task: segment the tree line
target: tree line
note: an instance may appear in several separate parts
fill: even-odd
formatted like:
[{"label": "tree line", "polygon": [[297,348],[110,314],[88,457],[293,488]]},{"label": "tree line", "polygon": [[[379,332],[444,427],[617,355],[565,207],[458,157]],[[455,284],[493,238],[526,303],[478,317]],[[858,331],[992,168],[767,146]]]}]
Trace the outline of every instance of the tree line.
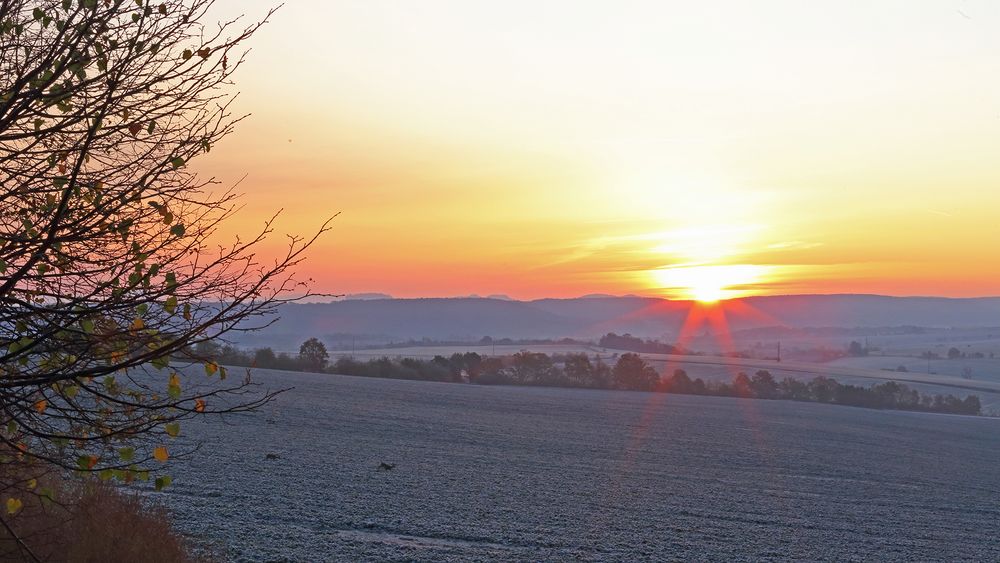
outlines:
[{"label": "tree line", "polygon": [[487,385],[517,385],[646,391],[680,394],[802,401],[871,408],[973,415],[982,414],[979,396],[969,395],[963,399],[953,395],[925,394],[895,381],[888,381],[867,387],[841,383],[828,377],[818,376],[809,381],[787,377],[779,381],[767,370],[758,370],[752,376],[740,371],[728,382],[692,378],[682,369],[677,369],[669,376],[663,376],[635,352],[619,355],[612,365],[597,356],[591,357],[585,354],[549,354],[527,351],[504,356],[482,356],[476,352],[456,353],[448,357],[438,355],[430,359],[384,357],[366,360],[343,356],[330,363],[328,353],[320,340],[313,338],[303,343],[297,356],[281,353],[276,354],[269,348],[245,351],[226,346],[201,351],[214,353],[223,363],[264,368],[322,372],[367,377],[446,382],[460,382]]}]

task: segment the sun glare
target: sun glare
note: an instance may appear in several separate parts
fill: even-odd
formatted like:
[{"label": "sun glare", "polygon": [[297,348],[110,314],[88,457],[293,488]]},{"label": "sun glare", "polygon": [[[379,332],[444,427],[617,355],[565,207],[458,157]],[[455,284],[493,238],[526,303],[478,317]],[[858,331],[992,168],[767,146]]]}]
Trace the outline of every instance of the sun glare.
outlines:
[{"label": "sun glare", "polygon": [[744,265],[712,265],[680,266],[657,269],[650,272],[656,288],[664,291],[671,297],[695,300],[704,303],[709,303],[744,296],[750,293],[748,286],[763,281],[768,269],[763,266],[742,264]]}]

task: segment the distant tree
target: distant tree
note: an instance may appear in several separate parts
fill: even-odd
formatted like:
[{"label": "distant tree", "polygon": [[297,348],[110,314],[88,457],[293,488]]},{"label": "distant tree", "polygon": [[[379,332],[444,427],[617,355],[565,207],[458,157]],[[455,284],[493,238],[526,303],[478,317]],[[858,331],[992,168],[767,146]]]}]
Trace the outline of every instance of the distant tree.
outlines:
[{"label": "distant tree", "polygon": [[303,367],[308,371],[313,371],[317,372],[322,371],[328,362],[329,356],[324,344],[316,338],[310,338],[301,345],[299,351],[299,357],[303,364]]},{"label": "distant tree", "polygon": [[265,368],[274,368],[277,362],[277,358],[274,351],[270,347],[266,347],[255,350],[253,362],[256,367]]},{"label": "distant tree", "polygon": [[652,390],[656,388],[660,378],[656,370],[645,362],[641,357],[633,353],[625,353],[620,356],[612,371],[613,380],[617,388],[632,390]]},{"label": "distant tree", "polygon": [[833,400],[836,390],[839,385],[836,381],[822,376],[817,376],[808,383],[809,394],[813,401],[820,402],[829,402]]},{"label": "distant tree", "polygon": [[809,388],[807,384],[795,378],[787,377],[779,383],[779,394],[784,398],[800,401],[806,401],[810,400]]},{"label": "distant tree", "polygon": [[510,371],[515,383],[526,384],[554,385],[562,374],[557,369],[555,365],[547,354],[527,351],[521,351],[511,357]]},{"label": "distant tree", "polygon": [[495,356],[490,356],[483,359],[479,367],[478,374],[474,380],[475,383],[487,385],[504,384],[509,384],[513,382],[508,373],[504,363],[503,359]]},{"label": "distant tree", "polygon": [[962,353],[959,349],[955,347],[951,347],[947,352],[947,356],[949,360],[953,360],[962,357]]},{"label": "distant tree", "polygon": [[756,396],[752,382],[748,375],[743,372],[739,372],[734,378],[732,384],[736,396],[743,397],[754,397]]},{"label": "distant tree", "polygon": [[578,386],[585,387],[593,387],[593,365],[589,358],[586,354],[571,354],[566,356],[563,369],[565,375],[569,381]]},{"label": "distant tree", "polygon": [[751,385],[755,396],[765,399],[773,399],[778,398],[778,385],[771,373],[767,370],[759,370],[751,377]]},{"label": "distant tree", "polygon": [[691,393],[694,389],[694,384],[684,369],[676,369],[664,385],[665,391],[671,393],[678,393],[682,394]]},{"label": "distant tree", "polygon": [[633,352],[675,354],[680,352],[675,346],[648,339],[644,340],[630,334],[618,335],[612,332],[601,337],[597,344],[603,348],[608,348],[633,351]]},{"label": "distant tree", "polygon": [[611,388],[613,384],[612,368],[601,359],[599,355],[595,355],[592,365],[592,385],[594,388],[607,389]]},{"label": "distant tree", "polygon": [[276,357],[274,368],[276,369],[296,371],[301,369],[301,363],[298,358],[294,358],[289,354],[285,352],[279,352]]},{"label": "distant tree", "polygon": [[981,402],[978,396],[974,395],[969,395],[962,401],[962,414],[977,415],[981,414]]}]

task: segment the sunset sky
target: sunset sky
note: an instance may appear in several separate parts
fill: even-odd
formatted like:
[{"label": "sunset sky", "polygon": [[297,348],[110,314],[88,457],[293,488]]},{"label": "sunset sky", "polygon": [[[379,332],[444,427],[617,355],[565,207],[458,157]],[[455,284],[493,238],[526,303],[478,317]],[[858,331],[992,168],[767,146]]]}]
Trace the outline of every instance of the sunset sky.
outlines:
[{"label": "sunset sky", "polygon": [[[196,167],[232,184],[244,175],[245,206],[231,232],[249,232],[277,207],[285,210],[278,232],[307,233],[337,211],[334,229],[316,246],[301,273],[317,280],[314,289],[332,293],[386,292],[400,297],[503,293],[517,298],[562,297],[601,293],[710,298],[779,293],[868,293],[963,296],[1000,295],[1000,2],[968,0],[690,2],[484,1],[290,0],[253,40],[249,61],[238,75],[239,109],[254,114]],[[218,16],[260,17],[273,1],[221,2]]]}]

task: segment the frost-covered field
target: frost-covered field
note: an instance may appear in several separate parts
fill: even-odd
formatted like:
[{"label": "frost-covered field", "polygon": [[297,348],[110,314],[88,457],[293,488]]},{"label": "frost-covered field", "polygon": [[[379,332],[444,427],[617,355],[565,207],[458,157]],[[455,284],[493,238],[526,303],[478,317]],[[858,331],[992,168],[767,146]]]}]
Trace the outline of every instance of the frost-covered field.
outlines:
[{"label": "frost-covered field", "polygon": [[[186,434],[205,443],[200,454],[173,467],[174,486],[155,496],[169,505],[188,533],[225,544],[231,559],[252,561],[699,560],[1000,560],[1000,420],[858,409],[815,404],[639,393],[427,383],[257,370],[255,378],[272,386],[291,385],[297,387],[259,413],[231,418],[228,423],[187,423]],[[397,464],[390,472],[376,470],[381,461]]]}]

